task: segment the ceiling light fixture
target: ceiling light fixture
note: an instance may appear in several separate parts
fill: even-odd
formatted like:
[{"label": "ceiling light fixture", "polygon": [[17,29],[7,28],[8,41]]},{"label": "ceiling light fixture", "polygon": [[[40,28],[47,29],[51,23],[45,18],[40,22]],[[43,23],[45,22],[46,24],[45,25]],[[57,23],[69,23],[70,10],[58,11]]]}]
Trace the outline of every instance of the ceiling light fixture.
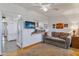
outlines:
[{"label": "ceiling light fixture", "polygon": [[47,12],[51,4],[40,4],[42,10],[46,12]]},{"label": "ceiling light fixture", "polygon": [[45,7],[42,7],[41,9],[46,12],[49,10]]}]

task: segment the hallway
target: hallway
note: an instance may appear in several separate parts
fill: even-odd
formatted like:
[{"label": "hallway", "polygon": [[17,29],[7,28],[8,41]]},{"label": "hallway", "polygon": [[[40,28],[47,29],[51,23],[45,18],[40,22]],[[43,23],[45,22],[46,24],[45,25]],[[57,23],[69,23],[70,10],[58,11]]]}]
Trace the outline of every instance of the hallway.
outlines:
[{"label": "hallway", "polygon": [[12,41],[7,41],[4,43],[3,54],[4,55],[5,55],[10,52],[14,52],[20,48],[17,46],[16,40]]}]

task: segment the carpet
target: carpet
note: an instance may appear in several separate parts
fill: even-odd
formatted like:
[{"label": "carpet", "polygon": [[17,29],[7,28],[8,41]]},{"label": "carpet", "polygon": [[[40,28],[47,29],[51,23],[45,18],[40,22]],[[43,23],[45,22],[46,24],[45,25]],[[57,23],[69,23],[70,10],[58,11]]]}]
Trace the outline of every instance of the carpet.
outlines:
[{"label": "carpet", "polygon": [[29,51],[22,55],[25,56],[73,56],[74,51],[71,50],[58,47],[57,47],[53,45],[42,43],[39,44],[35,47],[33,48]]}]

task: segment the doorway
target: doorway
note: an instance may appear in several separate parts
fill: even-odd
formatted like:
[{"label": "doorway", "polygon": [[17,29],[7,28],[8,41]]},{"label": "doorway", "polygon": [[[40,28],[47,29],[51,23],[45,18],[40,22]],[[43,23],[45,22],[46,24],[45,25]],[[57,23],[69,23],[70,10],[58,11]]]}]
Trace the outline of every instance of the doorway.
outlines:
[{"label": "doorway", "polygon": [[17,50],[18,51],[20,49],[17,45],[18,36],[17,31],[17,23],[13,20],[9,20],[5,18],[3,18],[3,30],[4,28],[3,33],[3,40],[2,38],[3,44],[3,55],[14,55],[14,53],[18,54]]}]

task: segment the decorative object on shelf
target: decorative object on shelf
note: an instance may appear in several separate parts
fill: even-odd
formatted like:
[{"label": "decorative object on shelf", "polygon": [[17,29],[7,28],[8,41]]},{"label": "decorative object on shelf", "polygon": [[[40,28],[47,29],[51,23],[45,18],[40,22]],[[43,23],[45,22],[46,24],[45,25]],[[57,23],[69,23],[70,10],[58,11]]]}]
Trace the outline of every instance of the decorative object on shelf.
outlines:
[{"label": "decorative object on shelf", "polygon": [[78,25],[74,24],[71,26],[72,34],[72,36],[77,36],[78,34],[77,29],[78,31]]},{"label": "decorative object on shelf", "polygon": [[55,24],[53,24],[53,28],[55,28]]},{"label": "decorative object on shelf", "polygon": [[45,32],[44,35],[47,36],[48,36],[48,32]]},{"label": "decorative object on shelf", "polygon": [[56,29],[63,29],[64,28],[64,24],[62,23],[57,23],[56,25]]},{"label": "decorative object on shelf", "polygon": [[64,27],[68,27],[68,24],[64,24]]},{"label": "decorative object on shelf", "polygon": [[77,31],[73,30],[73,36],[76,36],[76,32]]}]

